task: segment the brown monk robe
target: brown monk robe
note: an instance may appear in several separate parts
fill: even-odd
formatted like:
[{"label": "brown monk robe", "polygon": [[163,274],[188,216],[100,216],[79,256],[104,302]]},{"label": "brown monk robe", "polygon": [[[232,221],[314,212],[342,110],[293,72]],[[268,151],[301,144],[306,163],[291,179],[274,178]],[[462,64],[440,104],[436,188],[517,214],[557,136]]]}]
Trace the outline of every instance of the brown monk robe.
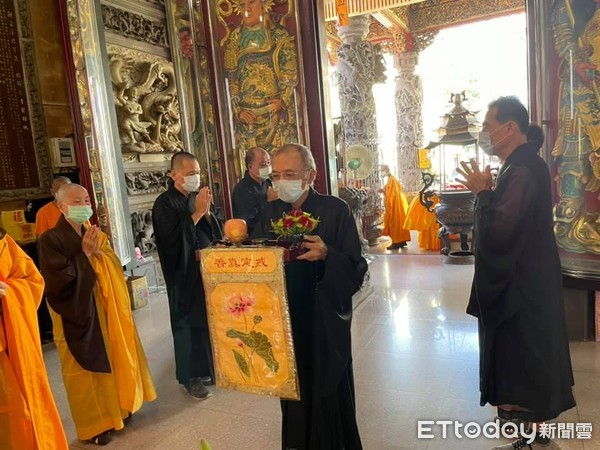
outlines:
[{"label": "brown monk robe", "polygon": [[42,235],[39,241],[39,256],[42,273],[46,281],[46,292],[53,320],[55,341],[61,362],[63,378],[73,419],[80,439],[102,445],[110,442],[110,431],[122,429],[127,418],[141,407],[144,400],[151,401],[157,397],[147,363],[132,316],[129,296],[119,260],[110,246],[106,235],[94,226],[87,230],[83,225],[91,215],[88,192],[77,184],[67,184],[58,191],[57,200],[63,215],[55,227]]},{"label": "brown monk robe", "polygon": [[0,448],[4,450],[67,450],[68,445],[48,381],[42,352],[39,341],[36,311],[42,297],[44,282],[30,257],[0,228]]}]

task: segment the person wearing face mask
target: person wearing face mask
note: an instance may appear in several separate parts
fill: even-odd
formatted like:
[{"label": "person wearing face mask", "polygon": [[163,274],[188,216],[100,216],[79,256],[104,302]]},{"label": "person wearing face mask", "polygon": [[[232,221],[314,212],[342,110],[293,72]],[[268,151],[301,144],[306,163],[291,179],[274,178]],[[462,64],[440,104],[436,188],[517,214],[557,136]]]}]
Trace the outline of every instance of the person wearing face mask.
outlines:
[{"label": "person wearing face mask", "polygon": [[[514,97],[502,97],[489,104],[478,145],[487,153],[498,156],[503,163],[493,190],[489,165],[481,172],[474,159],[469,163],[463,162],[458,170],[464,179],[457,179],[476,195],[474,235],[475,273],[467,313],[478,318],[480,346],[480,401],[482,406],[488,403],[497,407],[500,419],[521,421],[531,424],[550,420],[575,406],[572,390],[574,384],[564,312],[561,266],[554,234],[550,175],[546,162],[537,155],[539,141],[528,142],[529,117],[526,108]],[[533,449],[548,445],[548,438],[541,435],[538,427],[538,436],[530,446],[524,437],[500,449],[526,448]]]},{"label": "person wearing face mask", "polygon": [[171,176],[172,180],[167,191],[158,196],[153,207],[153,225],[158,253],[166,284],[169,303],[170,319],[174,346],[176,378],[190,396],[200,401],[209,397],[210,393],[205,385],[214,383],[214,369],[208,327],[204,288],[195,251],[208,247],[212,241],[222,239],[222,225],[212,210],[212,196],[208,187],[200,188],[200,168],[197,158],[189,153],[181,152],[174,155],[171,161]]},{"label": "person wearing face mask", "polygon": [[125,426],[133,413],[140,409],[144,401],[152,401],[157,397],[147,362],[132,315],[130,299],[120,261],[109,244],[108,237],[95,226],[88,227],[84,225],[92,215],[89,196],[85,188],[77,184],[66,184],[57,191],[57,205],[63,215],[54,228],[44,233],[39,240],[39,256],[41,271],[46,283],[46,294],[54,326],[54,336],[62,368],[62,374],[71,412],[79,439],[98,445],[110,443],[112,430],[120,430]]},{"label": "person wearing face mask", "polygon": [[316,229],[304,237],[303,246],[306,252],[285,266],[287,296],[292,326],[301,400],[297,401],[282,400],[282,449],[362,449],[361,441],[356,420],[350,332],[352,316],[352,295],[360,289],[367,269],[354,219],[347,204],[339,198],[318,193],[311,187],[317,173],[314,159],[309,149],[299,144],[286,144],[273,154],[271,179],[280,199],[268,204],[262,211],[252,237],[276,239],[271,223],[293,210],[301,209],[320,221]]},{"label": "person wearing face mask", "polygon": [[248,227],[248,233],[251,234],[261,211],[267,203],[273,201],[278,198],[269,178],[271,171],[271,164],[270,157],[267,151],[260,147],[254,147],[247,151],[245,156],[246,172],[243,178],[233,189],[232,197],[233,217],[245,220]]}]

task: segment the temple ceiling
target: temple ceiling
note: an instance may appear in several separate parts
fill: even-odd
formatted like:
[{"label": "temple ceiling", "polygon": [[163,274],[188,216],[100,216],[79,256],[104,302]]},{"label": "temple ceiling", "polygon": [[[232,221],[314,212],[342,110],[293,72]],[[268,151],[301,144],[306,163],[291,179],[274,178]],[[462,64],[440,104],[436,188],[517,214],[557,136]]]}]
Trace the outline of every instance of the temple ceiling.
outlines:
[{"label": "temple ceiling", "polygon": [[[354,16],[369,14],[372,18],[367,38],[370,42],[381,44],[383,51],[395,53],[406,51],[420,51],[430,43],[437,32],[441,29],[459,25],[470,22],[488,19],[525,10],[525,0],[347,0],[349,15]],[[342,43],[337,34],[335,8],[335,0],[326,0],[325,4],[326,12],[328,45],[333,50]]]}]

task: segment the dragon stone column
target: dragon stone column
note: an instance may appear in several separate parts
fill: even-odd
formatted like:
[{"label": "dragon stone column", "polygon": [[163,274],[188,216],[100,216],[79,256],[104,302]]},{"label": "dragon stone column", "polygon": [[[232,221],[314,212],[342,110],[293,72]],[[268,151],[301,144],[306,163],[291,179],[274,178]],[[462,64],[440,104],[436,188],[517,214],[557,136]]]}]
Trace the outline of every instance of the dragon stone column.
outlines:
[{"label": "dragon stone column", "polygon": [[375,83],[385,81],[385,67],[381,56],[377,47],[365,39],[369,31],[370,20],[368,16],[359,16],[351,18],[347,26],[337,26],[338,34],[342,41],[337,53],[338,57],[339,91],[342,114],[344,141],[347,147],[356,144],[363,145],[369,150],[374,169],[369,177],[361,181],[361,186],[368,188],[368,199],[361,213],[363,236],[367,238],[371,243],[375,243],[381,232],[379,221],[382,211],[381,198],[378,192],[381,183],[379,175],[379,142],[376,118],[376,108],[372,88]]},{"label": "dragon stone column", "polygon": [[421,173],[418,160],[418,149],[422,147],[423,135],[423,122],[422,117],[423,95],[422,81],[419,75],[415,74],[415,68],[418,62],[418,52],[404,52],[395,55],[395,65],[399,72],[396,82],[395,94],[397,129],[397,158],[398,176],[402,183],[405,192],[418,192],[421,188]]}]

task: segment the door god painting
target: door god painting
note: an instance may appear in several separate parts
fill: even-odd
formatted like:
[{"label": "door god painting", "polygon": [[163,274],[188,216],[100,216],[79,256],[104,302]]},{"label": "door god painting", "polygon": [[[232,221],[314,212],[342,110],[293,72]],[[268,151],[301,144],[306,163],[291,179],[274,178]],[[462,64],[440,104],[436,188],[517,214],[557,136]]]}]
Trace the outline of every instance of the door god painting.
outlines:
[{"label": "door god painting", "polygon": [[303,141],[299,133],[301,116],[297,111],[300,107],[297,92],[299,84],[299,66],[297,49],[296,24],[292,0],[220,0],[217,5],[222,63],[229,105],[232,145],[241,156],[250,148],[260,146],[270,152],[285,143]]},{"label": "door god painting", "polygon": [[559,246],[569,252],[600,255],[600,166],[600,0],[555,0],[553,4],[553,28],[555,49],[559,59],[558,76],[559,87],[557,111],[558,131],[552,154],[555,162],[557,189],[557,202],[554,210],[555,232]]}]

